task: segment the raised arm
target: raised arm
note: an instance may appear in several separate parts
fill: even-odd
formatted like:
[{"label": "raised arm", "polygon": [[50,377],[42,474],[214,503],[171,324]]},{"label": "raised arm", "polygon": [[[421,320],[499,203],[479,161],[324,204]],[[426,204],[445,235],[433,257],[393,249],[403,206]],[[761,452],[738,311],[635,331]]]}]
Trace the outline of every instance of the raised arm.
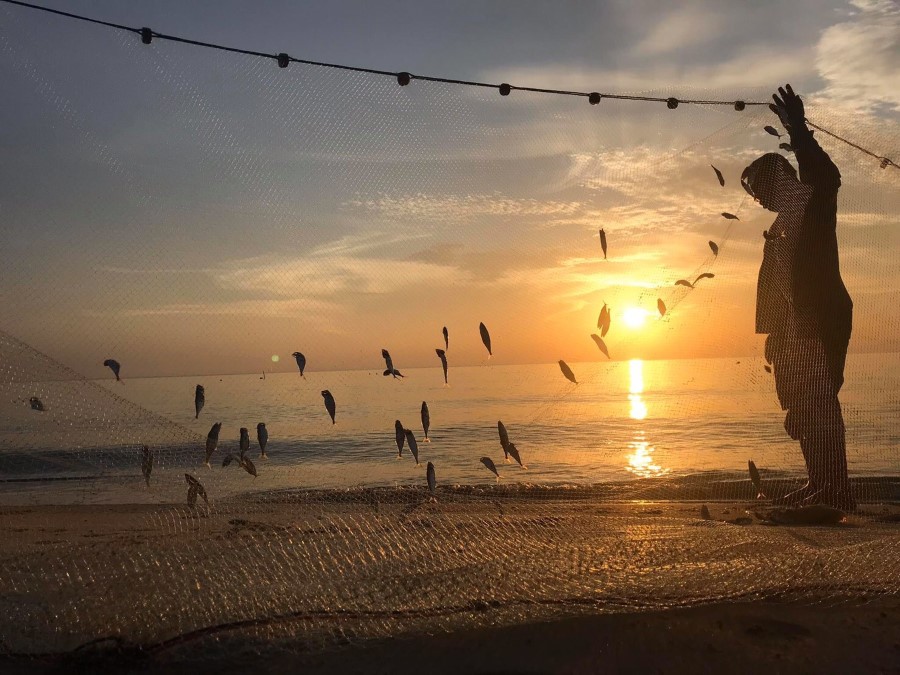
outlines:
[{"label": "raised arm", "polygon": [[799,177],[802,182],[818,190],[836,192],[841,184],[841,176],[835,164],[814,138],[813,133],[806,125],[804,107],[801,99],[794,92],[788,83],[784,88],[779,88],[779,95],[773,94],[774,104],[770,104],[770,108],[778,115],[789,134],[791,144],[799,166]]}]

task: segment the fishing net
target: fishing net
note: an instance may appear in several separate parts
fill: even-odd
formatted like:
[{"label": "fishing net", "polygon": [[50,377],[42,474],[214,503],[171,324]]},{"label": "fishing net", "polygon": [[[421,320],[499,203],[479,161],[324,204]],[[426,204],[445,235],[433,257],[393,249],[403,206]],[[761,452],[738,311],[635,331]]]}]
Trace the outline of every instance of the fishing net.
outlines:
[{"label": "fishing net", "polygon": [[[850,481],[857,508],[840,526],[765,525],[754,513],[807,481],[800,443],[790,438],[755,320],[757,275],[774,213],[761,208],[739,183],[745,166],[770,151],[797,165],[780,125],[767,106],[699,105],[561,96],[397,78],[215,51],[46,16],[0,6],[0,67],[7,97],[27,116],[0,109],[5,140],[0,177],[2,276],[0,287],[0,625],[5,653],[45,655],[127,644],[164,661],[189,653],[320,649],[355,641],[590,613],[679,606],[725,599],[787,597],[816,603],[894,593],[900,588],[897,521],[900,366],[896,297],[900,171],[819,130],[815,136],[841,172],[837,228],[841,274],[853,300],[853,332],[841,391]],[[886,158],[900,155],[896,117],[863,115],[810,100],[809,121]],[[772,90],[679,90],[634,93],[654,98],[765,101]],[[207,469],[207,436],[214,421],[223,423]],[[522,461],[506,461],[498,419]],[[266,459],[259,456],[258,423],[267,429]],[[752,458],[762,477],[755,487],[746,468]],[[248,429],[249,448],[241,459],[240,427]],[[334,399],[334,423],[325,406],[326,389]],[[405,430],[400,458],[394,422]],[[445,350],[446,383],[436,348]]]}]

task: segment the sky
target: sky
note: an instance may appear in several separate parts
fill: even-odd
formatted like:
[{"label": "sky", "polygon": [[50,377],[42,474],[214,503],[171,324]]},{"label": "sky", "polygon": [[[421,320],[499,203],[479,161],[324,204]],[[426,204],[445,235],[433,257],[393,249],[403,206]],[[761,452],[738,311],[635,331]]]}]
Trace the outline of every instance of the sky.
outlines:
[{"label": "sky", "polygon": [[[0,328],[88,376],[103,376],[102,360],[115,357],[132,376],[289,370],[293,350],[305,352],[311,369],[378,368],[381,347],[390,349],[399,368],[436,364],[442,325],[449,328],[451,364],[483,363],[478,322],[490,329],[497,363],[575,362],[603,358],[590,338],[601,306],[609,302],[614,320],[607,342],[613,359],[717,357],[760,353],[761,337],[753,334],[755,287],[764,230],[774,217],[746,199],[736,181],[743,166],[779,144],[761,128],[777,122],[767,108],[693,107],[603,100],[597,107],[578,99],[418,82],[402,89],[390,78],[294,65],[281,71],[271,61],[156,40],[146,47],[132,34],[76,23],[23,8],[0,6],[0,72],[14,104],[0,107],[0,202],[5,272],[0,279]],[[809,118],[889,157],[900,155],[900,5],[884,0],[845,2],[524,3],[494,2],[48,2],[42,5],[194,39],[372,68],[521,85],[709,98],[762,100],[787,80],[805,97]],[[898,173],[837,142],[822,140],[844,175],[838,221],[843,273],[855,305],[852,351],[900,350],[894,307],[898,286]],[[705,271],[717,275],[690,291],[673,283]],[[623,311],[645,310],[646,324],[629,329]],[[596,231],[608,232],[609,257],[603,260]],[[709,164],[724,171],[727,186],[720,188]],[[739,222],[722,219],[722,210],[739,214]],[[659,317],[657,298],[669,309]]]}]

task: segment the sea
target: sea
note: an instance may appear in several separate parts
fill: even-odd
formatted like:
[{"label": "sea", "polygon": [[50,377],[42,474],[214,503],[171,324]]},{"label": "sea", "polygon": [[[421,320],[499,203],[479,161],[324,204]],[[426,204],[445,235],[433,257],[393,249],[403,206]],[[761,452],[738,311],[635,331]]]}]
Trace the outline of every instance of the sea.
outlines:
[{"label": "sea", "polygon": [[[227,471],[227,492],[292,489],[333,489],[425,485],[427,463],[433,464],[438,485],[588,486],[631,481],[649,482],[715,476],[717,480],[746,480],[750,458],[765,475],[803,477],[805,468],[798,444],[786,435],[772,377],[759,357],[683,360],[641,360],[569,364],[578,383],[567,381],[557,364],[500,366],[489,361],[474,367],[451,367],[446,386],[440,368],[404,369],[402,378],[384,377],[379,370],[286,372],[233,375],[99,380],[96,384],[170,422],[198,441],[195,450],[181,452],[176,459],[160,450],[155,480],[168,470],[191,471],[200,478]],[[848,463],[853,477],[896,476],[900,467],[900,353],[849,355],[841,397],[847,429]],[[142,485],[138,449],[72,448],[78,462],[66,462],[67,448],[41,446],[39,426],[27,448],[0,451],[0,481],[4,495],[21,490],[33,495],[81,490],[84,501],[121,500],[122,477]],[[257,477],[248,476],[235,464],[220,466],[227,453],[238,454],[239,428],[248,428]],[[202,444],[213,422],[221,422],[220,443],[209,468],[204,466]],[[418,448],[418,463],[406,442],[400,454],[395,437],[395,420],[413,432]],[[522,466],[505,456],[497,429],[501,420],[519,452]],[[267,459],[261,459],[255,429],[263,421],[268,431]],[[329,390],[337,403],[334,424],[324,406],[323,390]],[[194,389],[203,384],[206,402],[198,418],[195,414]],[[0,423],[14,425],[22,438],[22,417]],[[427,405],[429,420],[427,439],[422,417],[423,404]],[[483,464],[482,457],[493,461],[500,479]]]}]

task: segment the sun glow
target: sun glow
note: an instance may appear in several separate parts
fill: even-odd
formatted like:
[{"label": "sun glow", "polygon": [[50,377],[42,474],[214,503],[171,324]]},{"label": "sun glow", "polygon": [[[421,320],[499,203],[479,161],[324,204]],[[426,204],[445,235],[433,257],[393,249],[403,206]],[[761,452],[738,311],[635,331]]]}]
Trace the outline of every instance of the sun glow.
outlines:
[{"label": "sun glow", "polygon": [[628,328],[635,329],[642,327],[645,323],[648,313],[646,310],[635,307],[630,307],[625,309],[622,315],[622,319],[624,323]]}]

